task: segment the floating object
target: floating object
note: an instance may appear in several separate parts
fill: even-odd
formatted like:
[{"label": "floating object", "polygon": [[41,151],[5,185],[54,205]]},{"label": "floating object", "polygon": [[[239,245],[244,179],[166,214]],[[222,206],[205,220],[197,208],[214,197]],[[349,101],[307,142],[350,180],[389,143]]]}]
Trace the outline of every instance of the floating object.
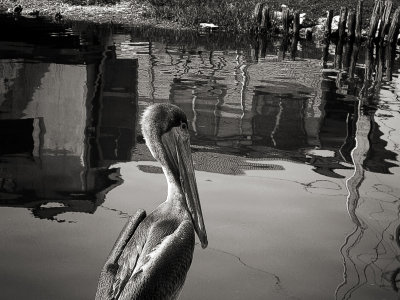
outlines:
[{"label": "floating object", "polygon": [[206,31],[210,32],[215,31],[219,29],[219,26],[212,23],[200,23],[199,26],[201,31]]}]

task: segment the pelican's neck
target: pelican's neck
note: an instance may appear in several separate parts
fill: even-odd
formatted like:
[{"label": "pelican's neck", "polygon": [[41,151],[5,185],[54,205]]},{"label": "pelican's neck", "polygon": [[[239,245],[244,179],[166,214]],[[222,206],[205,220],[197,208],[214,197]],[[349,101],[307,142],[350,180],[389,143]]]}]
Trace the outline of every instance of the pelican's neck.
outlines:
[{"label": "pelican's neck", "polygon": [[168,193],[166,201],[180,201],[184,199],[184,195],[179,181],[177,180],[173,174],[170,169],[163,166],[162,168],[167,180],[168,188]]}]

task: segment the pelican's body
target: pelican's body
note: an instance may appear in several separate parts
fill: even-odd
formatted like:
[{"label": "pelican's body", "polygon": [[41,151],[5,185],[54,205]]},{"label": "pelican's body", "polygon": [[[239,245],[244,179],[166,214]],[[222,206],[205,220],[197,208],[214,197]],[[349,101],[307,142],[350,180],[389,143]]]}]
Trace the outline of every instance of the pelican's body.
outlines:
[{"label": "pelican's body", "polygon": [[142,131],[147,144],[152,154],[161,164],[168,183],[168,193],[166,201],[159,206],[150,214],[146,218],[146,213],[140,209],[129,221],[121,233],[102,271],[100,278],[96,299],[176,299],[179,295],[192,260],[195,241],[195,231],[198,235],[203,247],[207,247],[207,239],[191,160],[186,116],[178,107],[167,104],[158,104],[150,107],[144,112],[142,120]]}]

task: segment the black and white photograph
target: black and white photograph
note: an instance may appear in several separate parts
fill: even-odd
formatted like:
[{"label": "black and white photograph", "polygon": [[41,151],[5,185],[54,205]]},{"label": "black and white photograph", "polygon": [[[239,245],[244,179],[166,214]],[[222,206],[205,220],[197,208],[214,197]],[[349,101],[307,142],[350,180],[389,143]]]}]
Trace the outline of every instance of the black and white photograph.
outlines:
[{"label": "black and white photograph", "polygon": [[39,0],[0,0],[0,300],[251,300],[400,300],[400,0]]}]

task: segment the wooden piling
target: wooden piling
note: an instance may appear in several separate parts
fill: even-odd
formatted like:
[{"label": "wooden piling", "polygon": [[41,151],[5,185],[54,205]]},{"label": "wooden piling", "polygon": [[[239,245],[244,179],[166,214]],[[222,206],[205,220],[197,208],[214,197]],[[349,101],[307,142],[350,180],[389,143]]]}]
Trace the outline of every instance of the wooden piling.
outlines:
[{"label": "wooden piling", "polygon": [[364,80],[369,81],[372,79],[373,71],[374,73],[374,45],[373,45],[366,47],[365,62],[365,73]]},{"label": "wooden piling", "polygon": [[285,59],[287,50],[288,48],[288,44],[289,40],[288,35],[284,35],[282,39],[282,42],[280,46],[280,52],[278,54],[278,59],[283,60]]},{"label": "wooden piling", "polygon": [[396,56],[395,49],[391,44],[390,44],[386,46],[385,51],[385,58],[386,76],[386,80],[390,81],[392,80],[392,76],[393,70],[392,68],[395,57]]},{"label": "wooden piling", "polygon": [[361,30],[362,24],[362,10],[363,0],[358,0],[356,11],[356,19],[355,34],[355,38],[357,41],[361,40],[362,36]]},{"label": "wooden piling", "polygon": [[339,39],[338,45],[337,43],[335,53],[334,68],[338,70],[339,70],[342,68],[343,54],[343,45],[344,47],[343,41],[340,41]]},{"label": "wooden piling", "polygon": [[282,20],[284,33],[286,36],[289,32],[289,12],[288,8],[284,8],[282,12]]},{"label": "wooden piling", "polygon": [[328,63],[329,53],[329,49],[330,41],[328,38],[326,41],[325,39],[325,44],[323,48],[323,55],[322,60],[323,64],[323,68],[327,68],[328,66],[327,61]]},{"label": "wooden piling", "polygon": [[335,69],[341,69],[342,67],[343,46],[344,44],[345,32],[347,17],[347,13],[348,11],[346,7],[341,7],[340,14],[339,25],[338,29],[339,39],[336,47],[335,56]]},{"label": "wooden piling", "polygon": [[376,62],[376,66],[375,83],[381,84],[383,77],[383,73],[385,62],[385,54],[384,47],[381,45],[377,45]]},{"label": "wooden piling", "polygon": [[331,35],[331,28],[333,16],[333,10],[329,10],[328,12],[327,10],[327,17],[325,25],[325,30],[324,34],[325,40],[329,40]]},{"label": "wooden piling", "polygon": [[348,31],[347,37],[349,41],[353,41],[355,37],[356,14],[353,10],[349,10],[351,11],[348,13],[347,23]]},{"label": "wooden piling", "polygon": [[352,53],[353,51],[353,45],[354,43],[352,41],[348,40],[345,45],[344,47],[344,51],[342,59],[342,69],[343,71],[348,72],[350,67]]},{"label": "wooden piling", "polygon": [[365,48],[366,53],[365,54],[365,62],[364,81],[363,86],[360,92],[360,98],[364,98],[368,96],[368,90],[371,83],[372,76],[374,69],[374,54],[373,56],[374,50],[374,45],[372,44]]},{"label": "wooden piling", "polygon": [[259,57],[260,44],[259,41],[259,36],[255,37],[257,38],[252,39],[251,52],[251,57],[253,61],[258,61]]},{"label": "wooden piling", "polygon": [[299,35],[294,34],[291,44],[291,59],[294,61],[296,57],[297,52],[297,48],[298,44]]},{"label": "wooden piling", "polygon": [[339,40],[341,40],[344,38],[346,26],[347,17],[348,11],[347,7],[341,7],[340,12],[339,26],[338,28]]},{"label": "wooden piling", "polygon": [[393,3],[392,0],[386,0],[383,12],[380,26],[377,38],[378,39],[379,39],[382,43],[384,39],[388,29],[390,20],[390,16],[392,8]]},{"label": "wooden piling", "polygon": [[392,45],[397,42],[397,38],[399,31],[400,13],[400,7],[398,7],[394,13],[392,19],[391,25],[389,29],[388,38],[387,36],[387,41]]},{"label": "wooden piling", "polygon": [[270,11],[269,5],[265,4],[262,9],[261,16],[261,28],[264,28],[265,30],[269,30],[271,26]]},{"label": "wooden piling", "polygon": [[359,53],[360,45],[357,41],[353,46],[351,60],[350,59],[349,74],[349,78],[352,79],[354,78],[354,75],[358,58]]},{"label": "wooden piling", "polygon": [[266,57],[267,47],[268,40],[266,36],[262,36],[264,37],[260,37],[260,42],[259,40],[260,47],[259,45],[260,51],[260,58],[264,58]]},{"label": "wooden piling", "polygon": [[300,27],[300,15],[298,11],[296,11],[294,12],[293,21],[293,31],[294,37],[299,37]]},{"label": "wooden piling", "polygon": [[263,2],[258,2],[255,7],[254,13],[253,15],[253,19],[256,26],[260,26],[262,17],[262,11],[264,4]]},{"label": "wooden piling", "polygon": [[376,0],[374,6],[370,22],[369,32],[368,33],[368,42],[370,43],[374,40],[380,18],[380,13],[382,5],[383,5],[382,0]]}]

